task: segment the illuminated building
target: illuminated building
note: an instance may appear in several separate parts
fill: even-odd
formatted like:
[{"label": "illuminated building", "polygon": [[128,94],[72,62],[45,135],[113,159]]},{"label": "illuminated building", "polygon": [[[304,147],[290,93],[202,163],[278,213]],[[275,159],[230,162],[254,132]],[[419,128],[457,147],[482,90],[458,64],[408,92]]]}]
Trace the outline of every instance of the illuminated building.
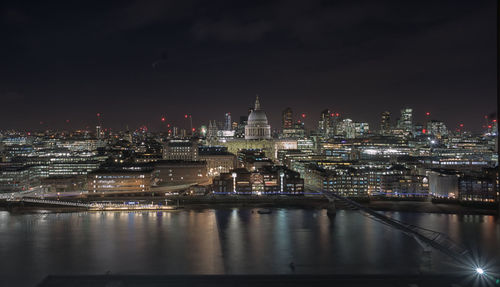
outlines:
[{"label": "illuminated building", "polygon": [[209,140],[213,140],[217,138],[218,130],[217,126],[215,121],[209,121],[206,137]]},{"label": "illuminated building", "polygon": [[324,109],[320,114],[320,119],[318,123],[318,133],[324,137],[328,137],[331,133],[331,127],[332,129],[331,122],[331,113],[329,109]]},{"label": "illuminated building", "polygon": [[269,166],[273,165],[273,161],[266,157],[264,151],[257,149],[246,149],[238,151],[237,157],[239,165],[251,171],[261,168],[265,166]]},{"label": "illuminated building", "polygon": [[429,194],[429,189],[428,178],[425,176],[414,174],[408,169],[401,166],[394,166],[390,169],[392,173],[382,177],[381,188],[386,197],[427,197]]},{"label": "illuminated building", "polygon": [[300,174],[280,166],[267,166],[263,168],[255,171],[250,171],[241,168],[233,170],[229,173],[223,173],[214,179],[212,187],[215,194],[233,194],[235,193],[239,195],[304,195],[304,180],[300,178]]},{"label": "illuminated building", "polygon": [[103,134],[102,129],[100,125],[97,125],[96,128],[96,137],[97,139],[101,139]]},{"label": "illuminated building", "polygon": [[266,155],[272,160],[276,160],[278,150],[287,149],[297,149],[297,140],[290,139],[270,140],[252,140],[235,139],[226,141],[221,141],[217,144],[222,145],[227,147],[230,153],[237,154],[239,150],[248,149],[259,149],[265,152]]},{"label": "illuminated building", "polygon": [[199,161],[205,161],[208,174],[209,177],[219,176],[222,173],[226,173],[236,168],[236,157],[234,154],[227,152],[227,148],[222,146],[200,146],[199,149]]},{"label": "illuminated building", "polygon": [[441,121],[434,120],[430,120],[427,124],[427,133],[432,136],[434,136],[438,138],[440,138],[448,135],[448,131],[446,125]]},{"label": "illuminated building", "polygon": [[369,124],[365,122],[355,122],[355,138],[364,137],[369,133]]},{"label": "illuminated building", "polygon": [[126,169],[116,170],[102,169],[89,173],[87,176],[87,185],[89,194],[96,193],[123,193],[146,192],[150,192],[151,182],[151,175],[152,169],[140,170],[124,170]]},{"label": "illuminated building", "polygon": [[248,121],[245,127],[245,140],[256,140],[271,139],[271,128],[268,122],[267,117],[265,113],[261,108],[258,95],[256,98],[254,111],[253,109],[248,117]]},{"label": "illuminated building", "polygon": [[332,170],[325,169],[316,165],[311,164],[307,166],[303,176],[305,185],[309,185],[317,189],[325,190],[346,197],[369,197],[368,188],[368,182],[367,177],[353,168],[348,166],[339,166]]},{"label": "illuminated building", "polygon": [[235,135],[235,130],[218,130],[217,133],[217,139],[221,141],[225,141],[233,139]]},{"label": "illuminated building", "polygon": [[345,119],[339,123],[338,124],[336,128],[336,134],[344,137],[348,139],[352,139],[355,138],[356,134],[356,127],[354,122],[350,119]]},{"label": "illuminated building", "polygon": [[391,117],[390,112],[386,111],[383,111],[381,115],[380,130],[380,134],[383,135],[389,135],[391,131]]},{"label": "illuminated building", "polygon": [[289,149],[287,150],[279,150],[278,153],[278,158],[277,158],[280,165],[283,165],[289,168],[291,168],[291,166],[292,162],[300,160],[308,160],[312,159],[313,155],[312,153],[305,151],[304,151],[297,149]]},{"label": "illuminated building", "polygon": [[231,117],[231,113],[225,113],[224,130],[228,131],[232,130],[232,124]]},{"label": "illuminated building", "polygon": [[456,171],[450,170],[437,169],[433,169],[428,172],[429,186],[429,192],[433,197],[442,198],[452,198],[450,199],[458,198],[458,181],[459,175]]},{"label": "illuminated building", "polygon": [[293,128],[292,127],[293,121],[293,113],[291,108],[286,108],[282,113],[282,130],[289,129]]},{"label": "illuminated building", "polygon": [[25,166],[7,165],[8,166],[0,166],[0,193],[14,192],[18,192],[27,190],[31,187],[30,180],[30,171],[29,167]]},{"label": "illuminated building", "polygon": [[82,192],[87,190],[87,176],[53,176],[51,177],[45,178],[40,181],[40,185],[42,186],[45,192],[53,193],[60,192]]},{"label": "illuminated building", "polygon": [[401,116],[399,120],[398,119],[397,127],[401,129],[402,129],[406,136],[413,132],[413,112],[411,108],[403,108],[405,109],[401,109]]},{"label": "illuminated building", "polygon": [[170,160],[181,160],[194,161],[198,160],[198,145],[196,141],[190,140],[169,140],[164,146],[163,159]]},{"label": "illuminated building", "polygon": [[494,178],[484,176],[464,175],[459,178],[458,183],[458,189],[459,199],[463,201],[494,202],[498,200],[497,189]]},{"label": "illuminated building", "polygon": [[296,139],[302,139],[306,137],[306,133],[304,125],[304,123],[299,121],[298,122],[293,124],[291,128],[283,129],[281,136],[281,138]]},{"label": "illuminated building", "polygon": [[174,185],[199,184],[204,184],[208,182],[207,171],[207,163],[204,161],[195,161],[173,160],[164,160],[153,163],[154,168],[153,175],[153,187],[152,191],[162,191],[166,187]]}]

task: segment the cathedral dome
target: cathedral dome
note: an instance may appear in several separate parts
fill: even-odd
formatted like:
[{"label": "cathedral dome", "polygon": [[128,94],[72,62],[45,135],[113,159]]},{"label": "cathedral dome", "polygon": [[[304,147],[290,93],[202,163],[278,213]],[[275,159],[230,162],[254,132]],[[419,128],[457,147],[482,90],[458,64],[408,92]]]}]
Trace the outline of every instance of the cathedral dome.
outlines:
[{"label": "cathedral dome", "polygon": [[262,110],[253,110],[248,117],[248,124],[252,123],[257,124],[262,124],[267,125],[268,123],[267,117],[264,111]]},{"label": "cathedral dome", "polygon": [[247,124],[245,127],[245,139],[271,139],[270,125],[268,124],[268,120],[266,115],[264,111],[260,107],[259,97],[257,96],[255,104],[255,108],[248,117]]}]

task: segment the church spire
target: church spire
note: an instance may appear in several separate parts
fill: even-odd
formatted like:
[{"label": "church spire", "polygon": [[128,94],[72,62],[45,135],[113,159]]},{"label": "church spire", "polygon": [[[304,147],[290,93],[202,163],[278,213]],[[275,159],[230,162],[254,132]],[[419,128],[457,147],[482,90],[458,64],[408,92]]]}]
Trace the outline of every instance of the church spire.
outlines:
[{"label": "church spire", "polygon": [[255,108],[255,110],[260,110],[260,106],[259,97],[260,96],[256,95]]}]

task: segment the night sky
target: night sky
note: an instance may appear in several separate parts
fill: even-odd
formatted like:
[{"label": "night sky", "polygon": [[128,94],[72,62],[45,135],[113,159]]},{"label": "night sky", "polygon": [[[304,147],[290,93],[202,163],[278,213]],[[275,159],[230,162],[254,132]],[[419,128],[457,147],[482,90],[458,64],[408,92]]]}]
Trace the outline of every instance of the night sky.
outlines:
[{"label": "night sky", "polygon": [[44,128],[79,128],[95,126],[97,112],[103,113],[104,127],[123,128],[128,124],[132,129],[144,124],[153,129],[159,129],[161,115],[171,122],[181,126],[184,113],[192,113],[194,125],[205,124],[210,120],[223,120],[224,112],[231,112],[235,119],[245,114],[258,93],[273,128],[279,128],[281,111],[288,106],[297,114],[307,112],[307,128],[317,127],[320,110],[328,108],[356,121],[367,121],[377,130],[380,114],[384,109],[392,112],[394,121],[402,107],[409,106],[414,108],[417,120],[422,120],[425,112],[431,112],[433,118],[443,120],[451,128],[463,122],[468,129],[480,130],[484,115],[496,112],[496,26],[497,0],[460,1],[211,1],[33,1],[4,1],[0,5],[0,96],[1,100],[0,129],[39,129],[41,120]]}]

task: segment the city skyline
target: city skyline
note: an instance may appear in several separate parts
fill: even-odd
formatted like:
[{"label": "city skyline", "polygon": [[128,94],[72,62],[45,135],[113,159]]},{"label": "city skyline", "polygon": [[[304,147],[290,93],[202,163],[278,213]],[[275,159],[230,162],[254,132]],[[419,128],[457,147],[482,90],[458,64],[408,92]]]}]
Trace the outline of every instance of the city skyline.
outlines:
[{"label": "city skyline", "polygon": [[184,114],[192,114],[195,125],[221,118],[228,111],[235,116],[244,115],[257,93],[261,95],[272,127],[279,127],[281,110],[289,107],[315,121],[322,109],[329,108],[356,120],[376,124],[382,111],[388,110],[394,115],[403,107],[413,107],[417,119],[428,111],[451,127],[460,122],[472,130],[480,131],[483,116],[495,112],[496,94],[495,3],[491,1],[454,1],[403,3],[394,6],[387,2],[356,4],[348,2],[325,3],[310,0],[306,5],[279,1],[246,3],[221,2],[211,5],[188,0],[175,4],[161,1],[144,3],[134,2],[88,3],[77,9],[63,3],[38,5],[8,1],[0,6],[5,40],[0,50],[6,56],[1,68],[0,93],[3,103],[18,109],[4,109],[0,117],[0,129],[36,129],[41,121],[56,129],[64,129],[67,119],[74,128],[94,126],[96,113],[101,113],[108,126],[116,129],[131,125],[154,124],[164,114],[174,119],[181,119]]},{"label": "city skyline", "polygon": [[0,286],[206,286],[318,286],[491,286],[500,284],[500,190],[498,140],[498,1],[442,0],[435,1],[217,0],[110,0],[60,1],[5,0],[0,2],[0,104],[0,227],[1,249]]},{"label": "city skyline", "polygon": [[[62,118],[55,121],[41,121],[36,125],[31,128],[5,128],[0,130],[14,130],[30,132],[33,131],[43,131],[47,130],[62,131],[86,130],[93,131],[96,126],[102,126],[103,129],[110,129],[118,131],[131,130],[138,130],[144,127],[153,132],[163,132],[174,127],[189,130],[191,125],[190,120],[192,120],[193,128],[198,130],[203,126],[208,127],[210,122],[214,121],[222,125],[221,130],[226,128],[226,117],[229,113],[229,118],[233,117],[231,122],[239,123],[241,117],[247,117],[248,112],[254,108],[250,105],[246,108],[245,113],[237,114],[230,111],[225,112],[216,118],[201,118],[189,113],[178,115],[177,118],[170,117],[171,113],[161,113],[154,118],[150,117],[145,121],[134,122],[128,121],[124,121],[117,125],[116,123],[117,119],[109,118],[103,113],[99,112],[93,114],[93,118],[87,121],[77,120],[76,122],[70,118]],[[270,111],[264,107],[267,113],[272,131],[278,131],[282,130],[282,112],[288,109],[292,110],[292,124],[299,123],[305,123],[305,130],[317,130],[322,111],[327,110],[339,114],[341,119],[349,119],[359,122],[368,122],[372,131],[380,129],[380,122],[383,113],[390,112],[390,118],[389,122],[392,127],[396,126],[402,110],[408,108],[413,110],[413,124],[420,124],[425,125],[427,121],[432,120],[442,121],[446,124],[449,130],[453,131],[458,128],[475,133],[480,133],[487,129],[486,123],[493,119],[497,120],[497,112],[485,113],[475,119],[476,125],[470,126],[465,125],[463,121],[452,123],[445,121],[437,114],[427,111],[416,111],[411,107],[406,106],[394,111],[383,110],[375,114],[379,118],[375,118],[373,122],[360,120],[363,118],[366,119],[366,115],[344,114],[340,111],[334,109],[326,108],[319,110],[314,114],[306,113],[300,110],[288,106],[280,111]],[[179,112],[173,112],[176,116]]]}]

